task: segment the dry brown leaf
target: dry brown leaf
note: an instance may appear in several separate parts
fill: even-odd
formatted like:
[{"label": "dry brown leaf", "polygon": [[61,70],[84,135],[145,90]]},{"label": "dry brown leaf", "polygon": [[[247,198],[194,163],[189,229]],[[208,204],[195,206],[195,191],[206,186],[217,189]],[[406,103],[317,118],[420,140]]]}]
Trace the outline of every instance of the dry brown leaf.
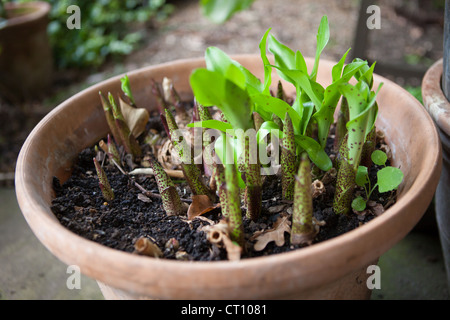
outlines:
[{"label": "dry brown leaf", "polygon": [[372,213],[377,216],[381,215],[385,211],[383,205],[379,203],[376,203],[372,205],[369,205],[369,207]]},{"label": "dry brown leaf", "polygon": [[254,247],[255,251],[260,251],[264,249],[269,242],[275,241],[276,246],[282,246],[285,242],[284,233],[286,232],[290,233],[291,228],[290,227],[291,222],[289,220],[287,215],[283,217],[279,217],[274,224],[273,228],[265,231],[260,231],[256,232],[251,238],[251,240],[256,240]]},{"label": "dry brown leaf", "polygon": [[140,201],[142,201],[146,203],[149,203],[153,201],[148,197],[142,193],[139,193],[137,197]]},{"label": "dry brown leaf", "polygon": [[204,195],[193,195],[192,198],[192,202],[189,206],[189,208],[187,212],[187,216],[189,220],[191,220],[195,217],[203,214],[210,211],[215,208],[212,202],[209,197],[210,196]]},{"label": "dry brown leaf", "polygon": [[119,97],[120,107],[125,121],[134,137],[139,137],[143,133],[148,122],[150,116],[148,111],[144,108],[135,108],[128,104]]}]

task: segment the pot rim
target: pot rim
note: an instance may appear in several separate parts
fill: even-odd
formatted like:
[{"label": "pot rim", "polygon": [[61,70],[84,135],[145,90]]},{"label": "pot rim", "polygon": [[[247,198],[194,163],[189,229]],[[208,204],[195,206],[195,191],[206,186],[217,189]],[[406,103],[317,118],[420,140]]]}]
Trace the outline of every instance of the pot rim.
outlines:
[{"label": "pot rim", "polygon": [[422,81],[422,94],[424,105],[433,119],[440,129],[448,135],[450,135],[450,103],[445,96],[442,89],[443,61],[443,57],[434,63],[426,72]]},{"label": "pot rim", "polygon": [[49,3],[42,1],[31,1],[33,2],[17,3],[6,3],[5,8],[6,10],[10,10],[20,8],[25,8],[36,9],[31,12],[26,14],[15,17],[9,18],[6,21],[6,25],[0,30],[24,24],[32,23],[43,18],[47,16],[51,9],[51,5]]},{"label": "pot rim", "polygon": [[[334,238],[298,250],[266,256],[243,259],[235,262],[231,261],[174,261],[166,259],[153,259],[113,249],[86,239],[78,235],[61,225],[57,219],[40,212],[44,206],[49,211],[48,204],[36,202],[27,183],[28,178],[24,173],[30,148],[40,130],[55,116],[65,111],[64,107],[74,100],[90,91],[98,92],[101,87],[119,80],[124,74],[105,80],[78,93],[61,104],[49,113],[32,131],[22,147],[17,162],[15,183],[18,202],[27,221],[34,215],[39,215],[40,222],[44,224],[48,232],[60,233],[60,237],[68,247],[64,249],[53,247],[44,242],[45,246],[61,260],[68,264],[82,264],[84,268],[83,273],[91,277],[97,267],[89,265],[92,260],[79,261],[77,257],[68,257],[64,251],[69,251],[75,248],[82,248],[89,256],[105,266],[116,261],[126,261],[131,266],[156,271],[173,270],[182,269],[184,274],[208,272],[218,273],[219,278],[224,271],[257,270],[261,268],[277,270],[277,267],[287,264],[296,265],[301,260],[303,264],[308,265],[308,258],[327,253],[326,263],[339,256],[337,248],[355,246],[355,239],[368,239],[370,234],[378,233],[383,237],[383,226],[390,223],[402,226],[401,218],[404,208],[414,205],[414,199],[430,192],[430,186],[436,187],[441,168],[441,152],[438,134],[431,118],[418,101],[398,85],[374,73],[374,79],[376,83],[383,82],[387,85],[404,90],[412,99],[414,111],[420,113],[425,125],[429,126],[430,145],[435,146],[434,153],[425,155],[427,162],[433,165],[424,167],[418,175],[413,185],[400,197],[396,203],[382,214],[369,222],[355,229]],[[126,73],[130,78],[140,73],[144,73],[155,68],[162,68],[167,66],[176,67],[186,63],[201,63],[204,58],[182,59],[142,68]],[[119,279],[113,279],[120,274],[111,276],[96,274],[96,279],[120,288],[126,288],[126,284]],[[382,247],[376,247],[375,252],[365,253],[363,259],[368,263],[373,261],[373,256],[378,257],[390,248]],[[409,223],[407,230],[401,230],[393,241],[400,241],[412,228],[418,220],[413,223]],[[361,257],[356,253],[352,256],[350,252],[347,256],[347,264],[353,266],[357,264],[356,259]],[[254,54],[233,55],[235,60],[250,59],[261,56]],[[36,236],[42,241],[38,225],[29,224]],[[321,65],[333,65],[332,61],[321,60]],[[417,181],[426,181],[432,183],[418,185]],[[278,276],[288,278],[289,272]],[[147,281],[136,276],[136,281]],[[324,280],[332,276],[324,275]],[[139,291],[139,286],[133,289]],[[116,271],[109,269],[112,273]],[[141,283],[141,287],[146,284]]]}]

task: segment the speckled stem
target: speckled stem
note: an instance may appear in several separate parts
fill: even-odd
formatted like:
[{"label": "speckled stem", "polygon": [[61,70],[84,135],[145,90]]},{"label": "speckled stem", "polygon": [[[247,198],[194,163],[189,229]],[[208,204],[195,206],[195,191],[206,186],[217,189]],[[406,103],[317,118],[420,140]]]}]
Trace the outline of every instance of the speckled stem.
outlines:
[{"label": "speckled stem", "polygon": [[303,152],[301,159],[297,176],[295,176],[295,191],[293,207],[291,237],[291,244],[297,245],[300,244],[309,243],[313,240],[316,233],[313,223],[313,206],[311,190],[311,168],[309,159],[307,154]]},{"label": "speckled stem", "polygon": [[120,163],[120,155],[118,150],[117,149],[114,141],[110,134],[108,134],[107,139],[107,144],[108,156],[110,157],[118,163]]},{"label": "speckled stem", "polygon": [[154,173],[155,179],[157,183],[159,192],[160,193],[164,209],[167,215],[181,215],[185,213],[185,207],[182,202],[173,182],[164,169],[157,160],[152,155],[150,158],[150,165]]},{"label": "speckled stem", "polygon": [[158,109],[160,113],[164,114],[164,110],[168,107],[163,95],[163,94],[159,85],[153,78],[150,82],[152,93],[156,100]]},{"label": "speckled stem", "polygon": [[[194,152],[190,152],[190,157],[188,158],[184,155],[184,151],[181,145],[177,141],[171,140],[181,160],[182,164],[182,169],[184,173],[186,180],[189,185],[191,190],[194,195],[208,195],[212,201],[215,201],[215,195],[207,186],[202,176],[202,172],[194,162],[193,153]],[[174,117],[170,111],[166,107],[165,112],[165,116],[170,134],[171,137],[175,137],[174,133],[178,128]]]},{"label": "speckled stem", "polygon": [[294,194],[295,176],[298,167],[296,157],[296,148],[293,124],[287,112],[285,118],[283,136],[281,144],[281,168],[282,190],[282,198],[290,201],[294,200]]},{"label": "speckled stem", "polygon": [[[213,165],[214,161],[210,150],[207,149],[211,143],[211,136],[208,132],[208,130],[203,128],[202,131],[203,156],[205,170],[205,174],[209,176],[213,171]],[[198,117],[200,121],[205,121],[213,119],[211,115],[208,107],[205,107],[195,102],[195,104],[198,113]]]},{"label": "speckled stem", "polygon": [[262,194],[261,183],[262,185],[260,166],[257,155],[257,145],[251,144],[249,137],[245,136],[242,142],[244,145],[244,157],[239,160],[239,171],[243,172],[242,177],[246,185],[245,192],[245,203],[247,207],[247,217],[253,221],[257,220],[261,212]]},{"label": "speckled stem", "polygon": [[126,123],[122,113],[120,109],[117,105],[111,93],[109,93],[108,97],[111,105],[116,126],[119,132],[120,140],[124,148],[126,153],[130,154],[134,157],[139,157],[142,152],[138,143],[136,139],[130,130]]},{"label": "speckled stem", "polygon": [[286,95],[284,91],[283,86],[281,82],[282,81],[278,81],[277,90],[276,98],[277,96],[277,98],[282,100],[284,101],[288,100],[286,98]]},{"label": "speckled stem", "polygon": [[345,136],[347,132],[346,122],[347,123],[349,118],[348,109],[348,104],[347,100],[343,95],[342,98],[340,109],[338,113],[338,117],[337,119],[335,133],[334,150],[338,151],[342,142],[342,141]]},{"label": "speckled stem", "polygon": [[343,140],[339,152],[339,168],[337,176],[336,188],[335,193],[333,205],[334,212],[337,214],[348,214],[350,211],[353,195],[355,183],[356,171],[353,166],[348,160],[348,146],[347,139],[348,135],[346,135]]},{"label": "speckled stem", "polygon": [[114,193],[110,185],[105,172],[95,157],[93,159],[97,174],[99,181],[99,185],[103,196],[106,201],[110,201],[114,200]]},{"label": "speckled stem", "polygon": [[219,164],[217,167],[217,172],[216,179],[218,187],[218,191],[222,210],[222,216],[226,219],[229,226],[231,240],[236,242],[242,247],[244,243],[244,234],[242,218],[242,213],[240,205],[240,190],[238,184],[237,172],[234,164],[229,164],[225,166]]},{"label": "speckled stem", "polygon": [[367,134],[365,143],[364,143],[361,155],[361,159],[360,164],[367,167],[369,171],[372,165],[372,161],[371,156],[376,146],[376,127],[374,126],[372,130]]},{"label": "speckled stem", "polygon": [[117,143],[122,145],[121,137],[120,136],[114,117],[112,108],[108,101],[103,95],[100,91],[99,94],[107,123],[112,135]]}]

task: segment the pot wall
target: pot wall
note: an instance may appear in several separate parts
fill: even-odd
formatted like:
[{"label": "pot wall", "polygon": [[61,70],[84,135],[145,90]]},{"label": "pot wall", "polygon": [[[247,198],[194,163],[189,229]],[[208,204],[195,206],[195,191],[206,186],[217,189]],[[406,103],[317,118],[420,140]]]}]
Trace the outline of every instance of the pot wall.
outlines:
[{"label": "pot wall", "polygon": [[[28,223],[39,239],[51,252],[65,263],[78,265],[83,273],[103,283],[136,296],[163,299],[270,299],[290,297],[308,297],[308,292],[314,288],[326,287],[344,276],[349,276],[352,282],[359,281],[351,274],[357,274],[405,236],[421,218],[433,197],[441,167],[439,138],[431,119],[417,100],[400,87],[386,79],[375,75],[375,87],[381,81],[385,83],[379,95],[378,102],[380,109],[377,127],[383,130],[388,138],[394,157],[394,164],[403,170],[405,179],[400,188],[398,203],[371,222],[341,236],[303,249],[281,254],[232,262],[226,261],[209,263],[159,260],[133,255],[108,248],[79,237],[61,226],[50,210],[52,195],[51,181],[54,174],[63,180],[69,176],[72,161],[82,149],[95,143],[107,133],[107,127],[99,101],[98,92],[118,92],[120,88],[120,76],[110,79],[84,91],[68,100],[51,112],[32,132],[23,147],[18,160],[16,175],[16,191],[20,207]],[[203,59],[180,61],[146,68],[128,74],[137,103],[150,109],[156,106],[151,94],[150,79],[161,81],[165,76],[173,79],[175,86],[184,99],[191,97],[188,78],[193,69],[204,65]],[[259,56],[245,55],[234,57],[259,77],[264,77]],[[322,61],[319,68],[318,81],[324,84],[330,83],[332,62]],[[312,68],[313,60],[307,59],[308,67]]]}]

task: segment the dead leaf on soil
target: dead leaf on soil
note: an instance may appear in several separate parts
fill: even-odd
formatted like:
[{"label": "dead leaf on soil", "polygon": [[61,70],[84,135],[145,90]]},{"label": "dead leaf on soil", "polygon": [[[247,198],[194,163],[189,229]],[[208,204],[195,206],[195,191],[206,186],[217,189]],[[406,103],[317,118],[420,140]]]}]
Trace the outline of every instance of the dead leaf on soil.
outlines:
[{"label": "dead leaf on soil", "polygon": [[189,206],[189,208],[187,214],[188,219],[191,220],[197,216],[204,214],[211,211],[212,210],[217,208],[219,204],[214,205],[210,199],[209,196],[205,195],[194,195],[190,198],[192,198],[192,202]]},{"label": "dead leaf on soil", "polygon": [[140,201],[142,201],[146,203],[149,203],[153,201],[148,197],[142,193],[139,193],[137,197]]},{"label": "dead leaf on soil", "polygon": [[137,108],[133,107],[124,101],[119,97],[120,107],[125,121],[134,137],[139,137],[143,133],[148,122],[150,116],[148,111],[144,108]]},{"label": "dead leaf on soil", "polygon": [[263,231],[258,231],[254,233],[250,240],[257,240],[253,248],[257,251],[261,251],[266,247],[269,242],[275,241],[276,246],[283,246],[285,242],[284,233],[286,232],[290,233],[291,228],[290,227],[291,222],[288,220],[289,216],[285,216],[283,217],[279,217],[274,224],[272,229],[270,229]]}]

